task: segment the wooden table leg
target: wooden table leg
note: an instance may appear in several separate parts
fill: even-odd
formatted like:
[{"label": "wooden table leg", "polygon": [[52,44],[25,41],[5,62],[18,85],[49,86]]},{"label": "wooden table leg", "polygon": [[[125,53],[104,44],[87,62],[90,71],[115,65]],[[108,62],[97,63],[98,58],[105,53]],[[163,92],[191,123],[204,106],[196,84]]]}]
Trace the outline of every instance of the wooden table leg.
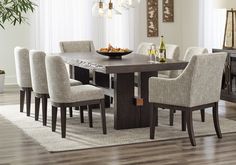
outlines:
[{"label": "wooden table leg", "polygon": [[152,77],[157,77],[157,72],[143,72],[139,74],[139,80],[138,84],[139,96],[140,97],[144,100],[144,105],[140,107],[140,127],[148,127],[150,123],[150,105],[148,101],[149,93],[148,94],[149,88],[149,78]]},{"label": "wooden table leg", "polygon": [[135,106],[133,102],[134,96],[134,73],[124,73],[120,74],[115,74],[114,79],[114,127],[115,129],[119,129],[138,128],[139,126],[139,119],[140,115],[139,114],[138,107]]},{"label": "wooden table leg", "polygon": [[[110,86],[110,78],[109,74],[99,73],[100,72],[95,72],[95,84],[102,87],[109,88]],[[111,97],[106,95],[105,96],[105,108],[109,108],[110,107]]]},{"label": "wooden table leg", "polygon": [[81,81],[83,84],[89,84],[89,70],[87,69],[82,68],[74,66],[74,79],[77,80]]}]

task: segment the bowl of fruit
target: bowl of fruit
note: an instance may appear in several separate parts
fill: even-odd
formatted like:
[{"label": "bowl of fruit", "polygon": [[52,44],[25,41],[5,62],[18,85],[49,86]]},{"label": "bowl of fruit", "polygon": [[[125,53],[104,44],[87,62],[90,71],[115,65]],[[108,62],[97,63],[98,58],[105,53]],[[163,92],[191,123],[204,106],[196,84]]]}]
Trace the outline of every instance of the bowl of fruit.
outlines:
[{"label": "bowl of fruit", "polygon": [[111,59],[122,59],[122,56],[127,55],[131,53],[132,53],[132,51],[126,48],[114,48],[110,43],[107,48],[101,48],[95,52],[97,52],[97,53],[102,55],[107,56]]}]

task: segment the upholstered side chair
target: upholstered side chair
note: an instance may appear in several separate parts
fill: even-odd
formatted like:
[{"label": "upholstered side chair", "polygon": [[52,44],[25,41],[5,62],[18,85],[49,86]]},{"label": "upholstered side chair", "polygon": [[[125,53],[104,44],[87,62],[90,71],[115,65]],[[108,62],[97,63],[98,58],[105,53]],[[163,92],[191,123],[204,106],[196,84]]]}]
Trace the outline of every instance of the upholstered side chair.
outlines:
[{"label": "upholstered side chair", "polygon": [[[208,50],[206,48],[200,47],[190,47],[186,50],[183,60],[189,62],[190,62],[191,58],[195,55],[204,55],[208,53]],[[173,126],[174,118],[174,116],[175,110],[170,110],[170,125]],[[178,76],[182,71],[172,71],[171,76],[170,74],[170,78],[174,78]],[[205,111],[203,108],[201,111],[201,118],[202,122],[205,122]]]},{"label": "upholstered side chair", "polygon": [[[166,44],[166,55],[168,59],[181,60],[180,51],[180,49],[178,45],[170,44]],[[158,77],[162,77],[167,78],[176,77],[178,73],[179,72],[174,70],[172,71],[162,71],[158,72]]]},{"label": "upholstered side chair", "polygon": [[[150,46],[155,46],[155,44],[150,42],[141,42],[138,46],[136,50],[136,52],[137,54],[146,55],[148,56],[148,50],[152,47]],[[139,86],[140,81],[139,77],[140,79],[140,73],[137,73],[136,71],[135,76],[135,82],[136,86]]]},{"label": "upholstered side chair", "polygon": [[[79,106],[99,104],[100,105],[103,131],[103,135],[107,133],[106,126],[106,122],[104,102],[104,93],[102,89],[95,87],[91,85],[83,85],[71,87],[69,81],[69,77],[66,68],[65,64],[60,56],[46,56],[46,69],[48,84],[49,93],[52,106],[52,131],[55,131],[56,129],[57,110],[60,106],[61,118],[61,132],[62,138],[66,138],[66,107],[75,107]],[[91,110],[92,113],[92,109]]]},{"label": "upholstered side chair", "polygon": [[157,120],[158,112],[158,108],[165,108],[179,110],[182,112],[182,129],[186,129],[186,123],[187,127],[189,136],[192,146],[196,145],[194,134],[192,116],[193,111],[211,107],[213,108],[213,119],[216,133],[218,138],[222,138],[219,122],[218,115],[218,102],[220,99],[221,86],[223,70],[226,58],[226,53],[216,53],[214,54],[200,55],[196,55],[192,57],[188,65],[185,69],[177,78],[173,79],[160,78],[156,77],[151,77],[149,80],[149,102],[151,103],[152,107],[150,111],[150,138],[154,140],[155,132],[155,127]]},{"label": "upholstered side chair", "polygon": [[[61,52],[65,53],[74,52],[95,52],[95,49],[93,41],[90,41],[83,40],[79,41],[62,41],[59,43]],[[83,84],[89,84],[91,80],[94,84],[95,78],[95,72],[91,70],[86,69],[70,65],[69,66],[70,79],[76,79],[75,72],[76,69],[81,74],[78,76],[82,77],[85,77],[82,81]],[[75,109],[80,109],[81,122],[84,123],[83,113],[86,108],[86,107],[83,106],[79,108],[78,107]]]},{"label": "upholstered side chair", "polygon": [[[32,80],[32,86],[35,96],[35,120],[38,121],[39,115],[40,100],[42,100],[42,107],[43,125],[46,126],[47,124],[47,104],[49,96],[47,79],[46,75],[45,60],[46,55],[45,52],[37,50],[30,50],[30,68]],[[83,84],[79,81],[74,80],[70,79],[70,85],[73,86],[81,85]],[[72,108],[70,108],[70,117],[74,116],[73,115],[72,112]]]},{"label": "upholstered side chair", "polygon": [[[58,44],[60,44],[60,48],[61,52],[65,53],[68,52],[95,52],[95,48],[93,42],[94,41],[62,41]],[[74,78],[74,67],[70,65],[69,68],[70,77],[73,78]],[[92,81],[93,78],[93,72],[91,71],[89,71],[89,76]],[[89,70],[85,70],[85,72],[87,71]]]},{"label": "upholstered side chair", "polygon": [[20,47],[15,47],[14,52],[15,60],[16,74],[17,82],[20,88],[20,112],[23,112],[25,99],[25,94],[26,96],[26,104],[27,116],[30,116],[31,97],[32,86],[31,81],[30,67],[29,60],[29,53],[28,49]]},{"label": "upholstered side chair", "polygon": [[136,52],[136,53],[146,55],[148,55],[148,51],[152,45],[156,45],[153,43],[147,42],[143,42],[139,44],[137,49]]}]

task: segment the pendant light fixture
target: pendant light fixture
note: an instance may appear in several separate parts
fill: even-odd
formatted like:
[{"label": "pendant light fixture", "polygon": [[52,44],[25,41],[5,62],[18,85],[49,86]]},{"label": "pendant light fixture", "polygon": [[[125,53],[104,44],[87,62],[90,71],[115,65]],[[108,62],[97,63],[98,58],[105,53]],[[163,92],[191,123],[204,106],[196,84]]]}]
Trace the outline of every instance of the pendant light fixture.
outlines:
[{"label": "pendant light fixture", "polygon": [[101,0],[98,1],[100,2],[97,2],[93,5],[92,10],[92,15],[95,16],[104,16],[105,11],[106,7],[106,4]]},{"label": "pendant light fixture", "polygon": [[117,9],[115,9],[111,0],[110,1],[108,5],[107,17],[111,19],[113,16],[113,14],[120,15],[121,15],[121,11],[120,13]]},{"label": "pendant light fixture", "polygon": [[[121,12],[115,8],[115,6],[112,0],[109,0],[108,3],[105,3],[104,0],[98,0],[100,1],[96,1],[96,2],[93,6],[92,11],[92,15],[95,16],[102,16],[106,15],[108,18],[112,18],[114,14],[115,15],[121,15]],[[128,9],[136,7],[140,2],[142,0],[117,0],[117,1],[116,5],[120,8],[118,9],[123,9],[128,10]]]}]

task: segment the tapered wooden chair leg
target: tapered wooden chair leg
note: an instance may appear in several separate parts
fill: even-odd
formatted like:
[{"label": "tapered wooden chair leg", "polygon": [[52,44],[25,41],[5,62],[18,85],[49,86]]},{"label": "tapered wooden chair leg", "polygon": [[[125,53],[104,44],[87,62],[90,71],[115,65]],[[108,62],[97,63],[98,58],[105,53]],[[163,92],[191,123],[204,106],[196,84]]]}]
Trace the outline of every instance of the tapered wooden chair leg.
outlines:
[{"label": "tapered wooden chair leg", "polygon": [[43,121],[43,125],[46,126],[47,124],[47,97],[43,97],[42,100],[42,111]]},{"label": "tapered wooden chair leg", "polygon": [[80,117],[81,123],[84,123],[84,114],[83,111],[84,109],[81,105],[80,107]]},{"label": "tapered wooden chair leg", "polygon": [[92,111],[92,107],[90,106],[86,106],[88,107],[88,111],[89,123],[89,127],[92,128],[93,126],[93,122]]},{"label": "tapered wooden chair leg", "polygon": [[156,121],[157,119],[156,120],[157,116],[157,111],[158,107],[154,108],[154,105],[152,104],[150,104],[150,139],[154,139],[155,135],[155,129]]},{"label": "tapered wooden chair leg", "polygon": [[215,103],[215,106],[213,108],[213,120],[216,133],[218,137],[218,138],[222,138],[222,135],[219,122],[218,109],[218,103]]},{"label": "tapered wooden chair leg", "polygon": [[170,109],[169,120],[169,125],[172,126],[173,126],[174,118],[174,110],[172,109]]},{"label": "tapered wooden chair leg", "polygon": [[102,122],[103,134],[107,134],[106,120],[105,109],[105,104],[104,100],[101,100],[100,103],[101,116]]},{"label": "tapered wooden chair leg", "polygon": [[186,115],[187,125],[189,137],[190,141],[192,145],[192,146],[196,146],[195,138],[194,134],[193,125],[192,116],[192,112],[193,111],[189,110],[187,112],[186,110]]},{"label": "tapered wooden chair leg", "polygon": [[156,112],[156,122],[155,126],[158,126],[159,123],[158,118],[159,113],[158,112],[158,108],[157,105],[156,107],[154,103],[154,108]]},{"label": "tapered wooden chair leg", "polygon": [[69,111],[70,117],[73,117],[73,108],[71,107],[69,107]]},{"label": "tapered wooden chair leg", "polygon": [[60,109],[61,113],[61,134],[62,138],[65,138],[66,136],[66,107],[61,107],[61,111]]},{"label": "tapered wooden chair leg", "polygon": [[27,116],[30,116],[31,100],[31,91],[32,90],[28,89],[26,91],[26,106],[27,112]]},{"label": "tapered wooden chair leg", "polygon": [[186,131],[186,112],[185,111],[181,111],[182,121],[182,131]]},{"label": "tapered wooden chair leg", "polygon": [[52,106],[52,131],[55,132],[56,130],[57,114],[57,107]]},{"label": "tapered wooden chair leg", "polygon": [[201,121],[204,122],[205,122],[205,109],[201,109]]},{"label": "tapered wooden chair leg", "polygon": [[25,95],[25,91],[24,90],[20,90],[20,112],[23,112],[24,106]]},{"label": "tapered wooden chair leg", "polygon": [[38,121],[39,117],[40,101],[40,98],[36,97],[35,98],[35,121]]}]

